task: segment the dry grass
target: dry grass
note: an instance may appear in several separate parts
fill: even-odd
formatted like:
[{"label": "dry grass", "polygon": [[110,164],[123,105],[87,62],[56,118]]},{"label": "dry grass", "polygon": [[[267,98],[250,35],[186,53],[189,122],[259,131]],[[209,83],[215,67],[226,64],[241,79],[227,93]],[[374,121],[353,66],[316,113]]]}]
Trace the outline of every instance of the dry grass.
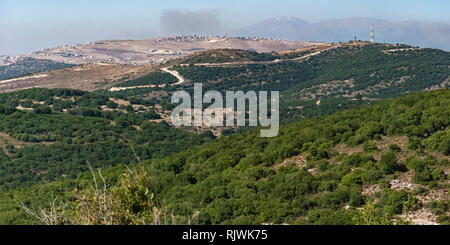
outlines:
[{"label": "dry grass", "polygon": [[[322,43],[312,42],[290,42],[279,40],[243,40],[235,38],[192,38],[188,37],[184,40],[173,40],[167,38],[159,38],[140,40],[106,40],[98,42],[71,46],[65,46],[57,48],[26,55],[23,57],[30,57],[38,59],[49,59],[55,61],[73,64],[80,64],[104,62],[120,64],[137,65],[159,64],[185,56],[202,50],[221,49],[242,49],[244,50],[253,49],[259,52],[275,52],[301,48],[313,45],[322,45]],[[72,54],[70,57],[66,54]]]},{"label": "dry grass", "polygon": [[53,144],[55,142],[47,142],[33,143],[21,141],[16,139],[5,133],[1,132],[0,133],[0,148],[8,155],[10,155],[6,148],[6,145],[10,144],[19,149],[24,147],[29,146],[34,144],[49,145]]},{"label": "dry grass", "polygon": [[281,167],[285,167],[290,165],[294,165],[299,168],[303,168],[306,167],[307,163],[306,156],[307,158],[306,154],[303,154],[289,158],[285,160],[281,163],[276,165],[273,165],[272,168],[273,169],[276,171],[278,171]]},{"label": "dry grass", "polygon": [[108,65],[91,64],[41,73],[37,74],[43,76],[35,76],[25,77],[20,80],[5,81],[0,84],[0,92],[10,92],[32,88],[62,88],[77,89],[87,91],[93,91],[99,89],[104,89],[108,88],[121,79],[137,77],[144,74],[155,70],[155,68],[151,66],[138,66],[136,67],[113,64]]}]

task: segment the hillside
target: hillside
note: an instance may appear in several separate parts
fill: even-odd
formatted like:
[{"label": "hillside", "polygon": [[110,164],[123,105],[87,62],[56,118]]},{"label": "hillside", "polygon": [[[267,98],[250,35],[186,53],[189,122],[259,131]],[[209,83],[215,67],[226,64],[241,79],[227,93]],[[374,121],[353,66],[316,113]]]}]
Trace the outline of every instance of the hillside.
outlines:
[{"label": "hillside", "polygon": [[[220,49],[194,53],[183,58],[175,59],[163,64],[150,66],[126,66],[114,64],[96,64],[77,66],[70,68],[35,74],[30,76],[7,80],[0,82],[0,92],[9,92],[37,87],[44,88],[66,88],[90,91],[101,90],[105,93],[109,90],[121,95],[148,98],[158,97],[167,101],[167,94],[180,88],[189,89],[193,82],[201,82],[209,89],[223,91],[231,89],[256,90],[280,90],[283,94],[283,100],[292,108],[294,114],[300,113],[295,108],[306,107],[310,104],[315,104],[319,100],[326,105],[328,99],[337,99],[341,102],[330,106],[343,105],[355,103],[355,97],[364,97],[366,103],[382,97],[393,97],[415,91],[449,87],[449,56],[448,52],[434,49],[420,49],[404,45],[372,44],[365,42],[352,42],[336,44],[323,44],[279,52],[262,53],[233,49]],[[174,82],[169,73],[166,69],[177,72],[187,81],[174,86],[165,86]],[[297,119],[305,115],[299,115]]]},{"label": "hillside", "polygon": [[[52,61],[78,65],[82,64],[109,63],[127,65],[143,65],[158,64],[189,55],[199,51],[226,48],[247,50],[252,49],[261,52],[275,52],[301,48],[313,45],[320,45],[316,42],[289,41],[276,40],[261,38],[242,38],[210,36],[172,36],[149,39],[135,40],[105,40],[83,44],[62,46],[50,49],[46,49],[33,53],[9,58],[27,58],[51,60]],[[0,58],[0,64],[4,62]]]},{"label": "hillside", "polygon": [[171,92],[181,88],[191,91],[193,82],[201,82],[205,91],[216,90],[222,93],[229,90],[281,91],[281,113],[283,122],[292,122],[311,117],[324,115],[387,98],[397,97],[411,92],[430,90],[449,87],[450,69],[450,56],[448,52],[434,49],[420,49],[404,45],[373,44],[366,42],[352,42],[348,43],[321,45],[285,52],[263,54],[239,50],[217,50],[202,52],[177,60],[170,62],[164,65],[177,72],[184,78],[185,82],[178,86],[164,86],[174,82],[163,83],[163,89],[159,86],[147,87],[141,87],[145,85],[160,85],[151,80],[140,79],[139,87],[132,89],[133,79],[116,83],[115,87],[127,86],[127,89],[118,91],[104,90],[99,92],[113,95],[132,96],[143,98],[157,98],[162,101],[169,101]]},{"label": "hillside", "polygon": [[45,182],[49,182],[62,179],[73,179],[79,174],[87,170],[87,162],[96,167],[104,167],[111,166],[132,161],[136,155],[143,159],[167,156],[172,153],[187,149],[190,145],[198,145],[215,137],[211,134],[196,134],[173,128],[159,120],[166,115],[165,109],[151,101],[136,99],[127,100],[120,97],[110,97],[76,90],[60,89],[49,90],[45,89],[31,89],[13,93],[0,94],[0,190],[15,188]]},{"label": "hillside", "polygon": [[3,65],[0,61],[0,80],[3,80],[11,78],[18,77],[40,72],[47,71],[71,67],[74,66],[69,64],[43,59],[23,58],[19,58],[11,62],[5,62]]},{"label": "hillside", "polygon": [[87,65],[72,66],[69,68],[59,69],[32,74],[25,76],[0,81],[0,93],[13,92],[33,88],[47,88],[51,89],[56,88],[60,88],[77,89],[87,91],[91,91],[108,88],[117,81],[128,78],[133,78],[142,76],[150,72],[155,71],[155,68],[151,66],[128,66],[116,64],[85,64]]},{"label": "hillside", "polygon": [[[417,91],[432,90],[449,87],[449,52],[430,49],[418,49],[403,45],[389,45],[358,42],[313,46],[296,50],[274,53],[260,53],[241,50],[225,49],[200,52],[157,67],[131,67],[116,65],[86,65],[41,74],[58,84],[48,82],[50,88],[59,87],[64,83],[70,88],[90,87],[84,83],[79,84],[75,81],[95,75],[99,78],[104,74],[109,74],[111,80],[95,83],[101,88],[109,88],[92,93],[65,89],[33,89],[0,95],[2,107],[0,129],[5,162],[0,170],[1,189],[7,189],[35,184],[40,182],[71,178],[86,170],[86,160],[102,166],[110,166],[130,161],[131,153],[127,148],[131,143],[136,146],[137,155],[143,160],[164,156],[181,151],[217,136],[243,132],[249,128],[188,128],[176,129],[172,127],[169,115],[174,106],[169,103],[171,93],[181,88],[191,91],[193,81],[202,81],[204,90],[217,90],[221,92],[232,90],[281,91],[281,105],[280,112],[282,124],[301,121],[307,118],[326,115]],[[13,81],[14,85],[26,85],[27,80]],[[184,79],[181,83],[171,72],[176,72]],[[119,74],[114,79],[110,71]],[[69,161],[59,167],[64,161]]]},{"label": "hillside", "polygon": [[[435,49],[423,49],[409,46],[358,42],[344,43],[315,45],[277,52],[263,53],[245,49],[219,49],[197,52],[159,65],[133,66],[114,64],[90,64],[44,72],[0,82],[0,204],[0,223],[28,224],[37,222],[25,214],[19,203],[35,208],[46,207],[55,199],[68,204],[69,213],[57,214],[66,219],[54,221],[61,223],[81,223],[65,215],[72,212],[97,212],[92,210],[79,210],[80,205],[88,208],[99,197],[90,188],[92,181],[89,170],[103,169],[95,174],[98,181],[106,177],[108,196],[118,214],[114,222],[135,224],[152,223],[154,211],[178,223],[213,224],[349,224],[362,223],[363,216],[377,214],[378,223],[394,223],[409,219],[418,224],[448,223],[448,114],[450,57],[448,52]],[[202,82],[204,91],[216,90],[223,93],[230,90],[281,91],[280,115],[283,126],[279,136],[273,139],[258,138],[253,128],[173,128],[169,116],[175,105],[169,104],[171,93],[181,89],[192,92],[194,82]],[[86,218],[83,223],[104,221]],[[128,207],[122,204],[127,200],[135,200]],[[139,213],[128,213],[130,208]],[[419,91],[433,92],[414,94]]]},{"label": "hillside", "polygon": [[[130,174],[117,178],[126,169],[122,167],[101,170],[111,189],[106,195],[113,200],[111,208],[118,211],[117,216],[111,217],[113,224],[136,223],[154,223],[153,217],[168,218],[168,223],[215,224],[322,224],[333,225],[356,224],[402,224],[408,221],[417,224],[448,224],[450,220],[449,186],[450,136],[449,130],[450,118],[450,91],[446,89],[432,92],[415,93],[407,96],[323,117],[309,119],[282,127],[280,136],[275,138],[262,138],[253,132],[221,138],[168,157],[143,162],[146,171],[131,178]],[[55,222],[87,222],[86,217],[93,224],[105,222],[95,212],[97,196],[88,183],[92,181],[90,174],[84,174],[76,181],[56,182],[3,193],[0,223],[34,223],[33,218],[27,217],[15,202],[24,203],[31,207],[46,207],[56,197],[61,201],[66,202],[67,206],[56,206]],[[71,218],[72,212],[81,216],[81,220]],[[131,211],[122,216],[123,208]],[[87,211],[95,211],[87,216]]]},{"label": "hillside", "polygon": [[108,40],[76,45],[68,45],[50,49],[46,49],[29,54],[17,56],[0,56],[0,92],[11,92],[31,88],[64,88],[79,89],[89,91],[105,88],[118,80],[137,77],[146,72],[154,71],[161,64],[203,51],[219,49],[230,49],[253,50],[263,53],[286,51],[317,45],[323,45],[322,43],[306,42],[292,42],[260,38],[207,37],[195,36],[175,36],[141,40]]}]

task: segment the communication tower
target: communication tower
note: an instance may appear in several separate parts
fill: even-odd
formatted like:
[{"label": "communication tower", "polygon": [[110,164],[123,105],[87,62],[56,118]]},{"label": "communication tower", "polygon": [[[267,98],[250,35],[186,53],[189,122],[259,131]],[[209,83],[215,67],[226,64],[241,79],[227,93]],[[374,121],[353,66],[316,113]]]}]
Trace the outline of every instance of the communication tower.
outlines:
[{"label": "communication tower", "polygon": [[373,24],[372,23],[371,29],[371,33],[370,40],[372,43],[375,42],[375,28]]}]

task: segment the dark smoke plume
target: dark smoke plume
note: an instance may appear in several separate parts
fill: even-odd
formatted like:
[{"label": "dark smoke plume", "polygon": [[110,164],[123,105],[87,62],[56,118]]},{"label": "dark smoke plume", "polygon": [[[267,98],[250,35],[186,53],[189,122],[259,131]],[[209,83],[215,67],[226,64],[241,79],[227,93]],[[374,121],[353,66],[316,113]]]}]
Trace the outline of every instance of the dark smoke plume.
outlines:
[{"label": "dark smoke plume", "polygon": [[169,9],[163,11],[160,18],[161,32],[168,34],[199,34],[203,35],[208,34],[217,34],[221,26],[221,22],[218,17],[219,15],[216,10],[201,10],[195,11],[185,10]]}]

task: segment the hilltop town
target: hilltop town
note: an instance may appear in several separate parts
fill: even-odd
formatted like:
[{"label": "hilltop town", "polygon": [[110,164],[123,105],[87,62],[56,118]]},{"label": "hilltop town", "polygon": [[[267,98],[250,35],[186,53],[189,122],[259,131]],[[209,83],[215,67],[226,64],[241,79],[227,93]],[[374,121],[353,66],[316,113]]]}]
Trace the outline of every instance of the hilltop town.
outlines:
[{"label": "hilltop town", "polygon": [[289,42],[285,40],[277,40],[266,38],[246,37],[210,36],[188,35],[176,36],[148,39],[136,40],[107,40],[82,44],[60,46],[56,48],[46,49],[29,54],[17,56],[4,56],[0,57],[0,65],[8,65],[14,63],[18,60],[25,58],[43,59],[57,62],[80,65],[81,64],[104,63],[110,63],[126,65],[145,65],[158,64],[189,55],[195,52],[200,51],[222,48],[253,50],[259,52],[275,52],[301,48],[308,46],[319,44],[312,42]]}]

